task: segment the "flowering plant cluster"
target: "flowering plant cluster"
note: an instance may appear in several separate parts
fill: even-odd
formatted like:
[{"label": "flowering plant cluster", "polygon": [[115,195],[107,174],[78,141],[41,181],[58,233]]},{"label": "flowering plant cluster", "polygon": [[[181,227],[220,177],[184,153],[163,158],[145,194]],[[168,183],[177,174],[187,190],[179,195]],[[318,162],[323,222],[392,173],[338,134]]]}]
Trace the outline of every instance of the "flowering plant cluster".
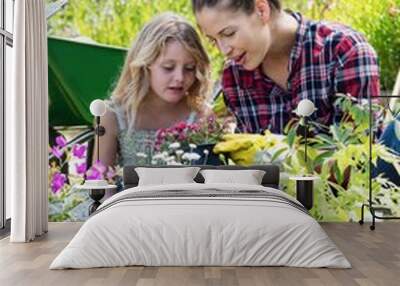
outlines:
[{"label": "flowering plant cluster", "polygon": [[155,149],[156,153],[152,157],[151,163],[155,165],[180,165],[184,164],[188,165],[195,164],[208,164],[211,156],[215,156],[212,152],[214,145],[218,143],[227,131],[229,127],[228,121],[219,119],[215,115],[211,115],[194,123],[180,122],[169,128],[159,129],[156,135]]},{"label": "flowering plant cluster", "polygon": [[152,157],[152,162],[151,160],[152,165],[182,165],[203,164],[207,164],[208,159],[210,152],[207,148],[201,151],[197,149],[197,145],[193,144],[189,144],[189,150],[185,151],[181,148],[181,144],[178,142],[173,142],[168,147],[168,151],[164,151],[155,153]]},{"label": "flowering plant cluster", "polygon": [[198,145],[205,144],[215,144],[219,142],[228,128],[228,121],[223,121],[214,115],[211,115],[194,123],[180,122],[169,128],[159,129],[156,136],[155,148],[158,151],[168,150],[170,145],[179,141],[181,149],[187,150],[191,149],[190,144]]},{"label": "flowering plant cluster", "polygon": [[68,147],[67,142],[64,136],[60,135],[55,140],[56,144],[51,147],[51,153],[49,161],[49,221],[81,220],[85,219],[87,215],[87,206],[90,201],[85,191],[80,191],[72,187],[75,185],[82,184],[84,180],[97,179],[104,179],[113,184],[120,171],[111,167],[107,167],[99,161],[95,162],[90,168],[87,168],[86,162],[87,144],[74,144]]}]

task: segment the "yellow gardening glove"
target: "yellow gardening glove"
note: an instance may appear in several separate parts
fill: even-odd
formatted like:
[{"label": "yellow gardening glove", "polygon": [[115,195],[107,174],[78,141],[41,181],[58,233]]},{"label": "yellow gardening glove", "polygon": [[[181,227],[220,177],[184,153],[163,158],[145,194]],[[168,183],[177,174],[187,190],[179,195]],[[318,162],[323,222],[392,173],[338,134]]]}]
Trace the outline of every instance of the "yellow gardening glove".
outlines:
[{"label": "yellow gardening glove", "polygon": [[262,150],[268,146],[268,145],[265,139],[265,136],[257,134],[227,134],[222,137],[223,141],[216,144],[213,150],[214,153],[228,153],[230,157],[236,164],[245,166],[253,163],[256,152]]}]

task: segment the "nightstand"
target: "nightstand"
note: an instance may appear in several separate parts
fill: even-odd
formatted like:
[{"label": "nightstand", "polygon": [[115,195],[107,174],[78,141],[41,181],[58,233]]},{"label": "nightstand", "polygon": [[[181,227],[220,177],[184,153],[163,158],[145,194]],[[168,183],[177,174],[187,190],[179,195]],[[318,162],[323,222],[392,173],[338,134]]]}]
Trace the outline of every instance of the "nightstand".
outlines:
[{"label": "nightstand", "polygon": [[295,180],[296,182],[296,199],[308,210],[310,210],[313,206],[313,181],[319,179],[319,177],[313,176],[292,176],[288,178],[291,180]]},{"label": "nightstand", "polygon": [[78,189],[81,189],[88,190],[89,197],[94,201],[89,207],[88,212],[89,210],[89,216],[99,207],[101,203],[100,201],[104,196],[106,192],[106,190],[112,189],[116,189],[118,187],[115,185],[107,185],[99,186],[83,184],[84,185],[78,185],[74,186]]}]

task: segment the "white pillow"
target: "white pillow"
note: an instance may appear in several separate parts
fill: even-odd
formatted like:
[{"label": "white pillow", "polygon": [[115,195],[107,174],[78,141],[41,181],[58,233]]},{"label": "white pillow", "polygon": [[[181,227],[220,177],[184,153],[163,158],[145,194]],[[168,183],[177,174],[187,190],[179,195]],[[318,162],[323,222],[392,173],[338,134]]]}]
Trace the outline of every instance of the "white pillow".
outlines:
[{"label": "white pillow", "polygon": [[194,179],[200,169],[199,167],[195,167],[169,168],[154,168],[138,167],[134,169],[137,173],[139,178],[138,186],[154,185],[177,184],[191,183],[195,183]]},{"label": "white pillow", "polygon": [[266,172],[261,170],[247,169],[249,170],[219,170],[212,169],[208,170],[204,170],[200,171],[201,175],[205,178],[205,183],[227,183],[244,184],[257,185],[261,185],[264,176]]}]

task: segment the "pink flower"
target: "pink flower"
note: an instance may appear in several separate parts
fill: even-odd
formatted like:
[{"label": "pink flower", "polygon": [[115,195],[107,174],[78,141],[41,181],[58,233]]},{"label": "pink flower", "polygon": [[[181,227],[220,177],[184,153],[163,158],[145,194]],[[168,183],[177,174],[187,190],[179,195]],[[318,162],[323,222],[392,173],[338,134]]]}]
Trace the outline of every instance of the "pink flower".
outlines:
[{"label": "pink flower", "polygon": [[161,130],[158,131],[157,136],[160,138],[162,138],[166,136],[166,132],[165,131],[161,129]]},{"label": "pink flower", "polygon": [[52,153],[55,157],[59,159],[61,158],[63,154],[63,150],[61,149],[57,146],[54,146],[50,149],[52,149]]},{"label": "pink flower", "polygon": [[84,174],[86,172],[87,168],[86,163],[84,162],[80,164],[75,164],[76,170],[78,174]]},{"label": "pink flower", "polygon": [[79,144],[75,144],[75,146],[74,144],[72,150],[73,156],[74,156],[80,159],[84,158],[86,151],[86,146],[84,145]]},{"label": "pink flower", "polygon": [[200,130],[200,126],[199,125],[194,123],[195,124],[192,124],[188,125],[188,129],[192,131],[196,131]]},{"label": "pink flower", "polygon": [[177,131],[181,131],[185,129],[187,125],[186,122],[182,121],[178,123],[174,126]]},{"label": "pink flower", "polygon": [[53,175],[51,183],[51,189],[53,193],[57,193],[65,184],[66,180],[66,178],[65,174],[58,172],[57,172]]},{"label": "pink flower", "polygon": [[64,136],[60,135],[61,136],[57,136],[55,140],[57,145],[57,146],[62,148],[66,146],[67,142]]}]

